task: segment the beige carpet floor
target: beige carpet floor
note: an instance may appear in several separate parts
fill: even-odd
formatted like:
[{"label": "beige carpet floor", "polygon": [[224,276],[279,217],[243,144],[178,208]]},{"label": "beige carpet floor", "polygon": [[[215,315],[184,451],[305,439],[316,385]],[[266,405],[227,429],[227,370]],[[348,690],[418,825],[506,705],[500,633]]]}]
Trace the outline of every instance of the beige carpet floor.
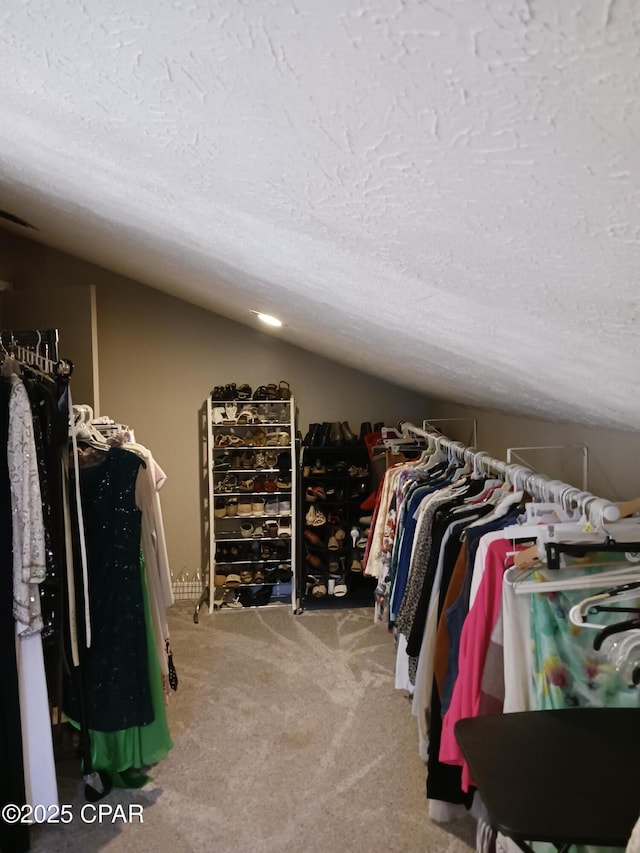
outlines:
[{"label": "beige carpet floor", "polygon": [[192,608],[176,604],[169,618],[180,689],[172,695],[169,716],[174,746],[167,759],[152,769],[153,781],[141,790],[113,790],[101,803],[143,806],[143,822],[83,824],[78,815],[85,800],[76,759],[60,762],[61,800],[73,806],[74,820],[66,826],[45,826],[32,831],[32,850],[65,853],[107,851],[187,853],[194,850],[221,853],[313,853],[384,851],[396,853],[466,853],[474,848],[475,824],[469,816],[445,827],[429,822],[425,794],[425,768],[418,756],[416,728],[407,697],[393,688],[394,642],[383,626],[373,624],[372,609],[305,612],[295,617],[286,606],[209,614],[202,612],[197,626],[192,619]]}]

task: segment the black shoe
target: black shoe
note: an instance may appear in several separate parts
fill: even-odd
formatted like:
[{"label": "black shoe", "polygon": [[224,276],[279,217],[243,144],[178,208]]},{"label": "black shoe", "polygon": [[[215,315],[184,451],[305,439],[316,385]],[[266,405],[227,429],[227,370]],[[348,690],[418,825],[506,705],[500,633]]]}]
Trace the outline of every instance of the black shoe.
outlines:
[{"label": "black shoe", "polygon": [[309,425],[308,431],[301,443],[306,446],[313,446],[315,437],[320,426],[318,423],[313,423]]},{"label": "black shoe", "polygon": [[329,426],[329,439],[328,443],[332,446],[337,447],[341,447],[344,443],[343,434],[340,422],[332,422]]},{"label": "black shoe", "polygon": [[344,443],[349,444],[355,444],[358,440],[355,435],[351,431],[349,425],[347,421],[341,422],[339,426],[342,437]]}]

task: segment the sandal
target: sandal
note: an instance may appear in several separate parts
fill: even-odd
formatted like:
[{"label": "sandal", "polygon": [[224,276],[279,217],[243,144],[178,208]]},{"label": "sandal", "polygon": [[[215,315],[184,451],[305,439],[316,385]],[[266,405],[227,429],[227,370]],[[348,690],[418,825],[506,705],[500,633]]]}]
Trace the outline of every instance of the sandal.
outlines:
[{"label": "sandal", "polygon": [[254,407],[246,407],[241,411],[236,420],[238,424],[242,425],[254,423],[258,420],[257,413]]},{"label": "sandal", "polygon": [[278,394],[280,400],[290,400],[291,396],[291,392],[289,383],[285,380],[281,380],[278,387]]},{"label": "sandal", "polygon": [[264,447],[267,443],[267,435],[263,429],[260,428],[253,433],[254,445],[260,447]]},{"label": "sandal", "polygon": [[226,492],[230,492],[234,490],[237,486],[237,477],[232,474],[227,474],[222,481],[218,484],[220,490]]},{"label": "sandal", "polygon": [[249,492],[254,492],[254,482],[253,478],[249,478],[244,480],[241,480],[238,486],[238,491]]},{"label": "sandal", "polygon": [[327,589],[325,581],[321,579],[315,583],[312,587],[311,592],[314,597],[324,597],[327,593]]},{"label": "sandal", "polygon": [[254,468],[255,464],[255,454],[251,451],[247,450],[242,454],[241,461],[241,467],[248,469]]},{"label": "sandal", "polygon": [[344,577],[339,577],[336,581],[333,593],[335,597],[343,597],[347,594],[348,590]]},{"label": "sandal", "polygon": [[228,451],[224,451],[224,452],[215,458],[214,459],[214,467],[218,472],[229,469],[231,466],[231,455]]},{"label": "sandal", "polygon": [[236,424],[237,406],[235,403],[228,403],[225,407],[225,416],[223,419],[224,424]]},{"label": "sandal", "polygon": [[305,517],[307,525],[312,526],[321,526],[325,524],[327,519],[323,512],[312,505],[309,509]]}]

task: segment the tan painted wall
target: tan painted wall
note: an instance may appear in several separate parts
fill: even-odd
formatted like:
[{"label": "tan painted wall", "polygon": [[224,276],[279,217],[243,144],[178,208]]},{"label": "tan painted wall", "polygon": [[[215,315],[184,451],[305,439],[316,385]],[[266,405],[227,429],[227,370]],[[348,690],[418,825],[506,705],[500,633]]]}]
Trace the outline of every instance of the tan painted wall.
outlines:
[{"label": "tan painted wall", "polygon": [[150,447],[169,476],[162,498],[173,570],[200,564],[200,517],[199,410],[214,385],[246,382],[253,387],[286,378],[291,385],[298,411],[298,427],[304,434],[310,422],[329,420],[348,420],[353,430],[359,432],[362,420],[383,421],[391,425],[399,420],[423,418],[428,404],[425,398],[292,346],[281,338],[234,323],[147,287],[114,277],[109,286],[98,286],[98,317],[102,413],[133,425],[138,440]]},{"label": "tan painted wall", "polygon": [[[401,420],[422,418],[428,411],[426,398],[287,344],[285,335],[271,334],[234,323],[172,297],[6,231],[0,230],[0,279],[10,279],[39,311],[31,326],[52,317],[61,330],[61,352],[75,360],[78,372],[86,361],[91,360],[89,317],[79,327],[60,312],[62,289],[71,284],[77,289],[77,304],[83,303],[92,285],[97,291],[97,339],[99,350],[100,413],[133,426],[137,439],[149,447],[169,476],[162,497],[170,559],[174,570],[201,565],[201,524],[200,411],[204,400],[215,384],[248,382],[252,387],[285,379],[291,383],[299,412],[298,427],[304,434],[310,421],[347,420],[357,433],[363,420],[383,421],[390,426]],[[90,402],[82,385],[72,382],[74,402]]]},{"label": "tan painted wall", "polygon": [[[86,323],[69,323],[57,288],[70,286],[86,291],[77,304],[89,304],[85,298],[93,284],[96,290],[101,412],[133,425],[138,440],[150,447],[169,476],[162,498],[172,568],[199,566],[201,557],[201,515],[200,426],[199,411],[212,386],[232,381],[256,385],[287,378],[292,385],[299,412],[298,426],[304,434],[310,421],[347,420],[355,431],[363,420],[382,420],[390,426],[403,419],[420,424],[424,417],[478,417],[478,447],[503,460],[509,446],[552,444],[587,444],[590,454],[589,490],[611,499],[627,499],[640,494],[640,434],[591,428],[573,423],[560,424],[506,415],[425,398],[287,344],[283,334],[271,334],[240,325],[85,262],[0,230],[0,279],[11,280],[20,289],[28,287],[38,312],[33,324],[57,325],[63,330],[61,352],[75,359],[77,372],[96,355],[88,344]],[[533,468],[554,477],[580,485],[580,455],[574,451],[558,453],[524,453]],[[442,425],[449,436],[471,444],[468,424]],[[72,385],[75,402],[87,402],[76,376]],[[0,301],[0,320],[4,324],[3,306]]]},{"label": "tan painted wall", "polygon": [[0,326],[5,329],[33,329],[56,328],[60,331],[60,356],[71,360],[74,364],[72,392],[74,398],[94,406],[97,393],[97,354],[94,349],[95,342],[92,333],[92,316],[95,306],[95,291],[83,276],[76,276],[76,271],[65,260],[66,256],[0,229],[0,280],[10,282],[14,289],[0,294]]},{"label": "tan painted wall", "polygon": [[[627,500],[640,495],[640,432],[623,431],[595,428],[573,423],[556,423],[511,415],[439,401],[431,401],[429,408],[432,418],[471,417],[477,419],[477,447],[500,459],[506,459],[508,447],[539,445],[586,445],[588,449],[589,468],[588,491],[611,500]],[[580,451],[568,449],[563,451],[522,451],[520,455],[526,459],[530,468],[581,487],[582,455]],[[437,425],[451,437],[470,444],[470,424],[450,422]]]}]

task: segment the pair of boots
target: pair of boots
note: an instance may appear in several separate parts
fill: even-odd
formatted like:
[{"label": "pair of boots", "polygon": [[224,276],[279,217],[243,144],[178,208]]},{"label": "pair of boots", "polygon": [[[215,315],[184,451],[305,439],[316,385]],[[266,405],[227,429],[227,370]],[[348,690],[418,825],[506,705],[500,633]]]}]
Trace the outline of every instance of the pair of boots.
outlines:
[{"label": "pair of boots", "polygon": [[303,441],[303,445],[311,447],[338,447],[356,444],[359,440],[352,432],[347,421],[343,422],[327,422],[310,424],[308,432]]}]

